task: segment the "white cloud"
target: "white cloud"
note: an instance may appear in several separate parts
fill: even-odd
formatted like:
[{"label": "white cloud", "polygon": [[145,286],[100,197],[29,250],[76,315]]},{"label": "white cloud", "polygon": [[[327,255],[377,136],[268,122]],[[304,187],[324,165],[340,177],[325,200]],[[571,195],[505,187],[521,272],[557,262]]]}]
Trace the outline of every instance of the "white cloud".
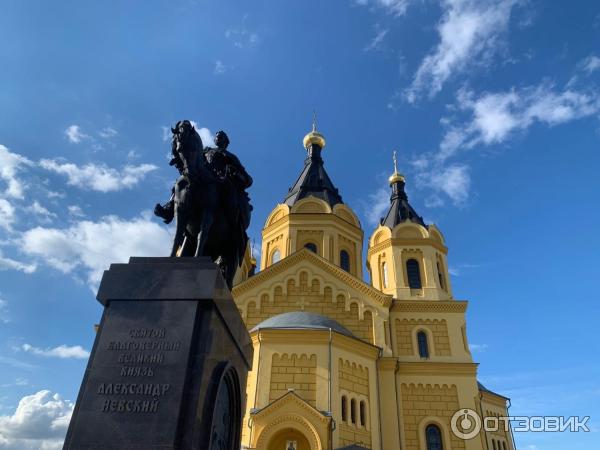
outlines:
[{"label": "white cloud", "polygon": [[7,323],[10,321],[8,313],[8,305],[6,301],[1,298],[0,299],[0,323]]},{"label": "white cloud", "polygon": [[15,208],[7,200],[0,198],[0,228],[3,228],[8,231],[12,231],[12,226],[15,220]]},{"label": "white cloud", "polygon": [[243,48],[254,47],[260,43],[260,38],[258,33],[249,31],[245,27],[240,29],[229,29],[225,31],[225,37],[233,42],[234,46],[241,49]]},{"label": "white cloud", "polygon": [[444,205],[444,200],[434,193],[426,198],[424,203],[427,208],[433,208],[440,207]]},{"label": "white cloud", "polygon": [[456,276],[461,276],[465,270],[469,270],[476,269],[482,267],[483,264],[482,264],[461,263],[463,264],[454,265],[450,266],[448,270],[451,275]]},{"label": "white cloud", "polygon": [[229,68],[229,66],[225,65],[221,60],[217,60],[215,63],[214,70],[214,74],[216,75],[220,75],[225,73]]},{"label": "white cloud", "polygon": [[105,139],[109,139],[118,135],[118,131],[115,129],[111,127],[106,127],[104,128],[98,132],[99,136]]},{"label": "white cloud", "polygon": [[69,205],[68,208],[68,212],[70,216],[81,218],[81,217],[85,217],[85,214],[79,205]]},{"label": "white cloud", "polygon": [[435,96],[442,88],[444,83],[456,72],[463,71],[475,64],[481,64],[490,59],[497,50],[500,38],[507,29],[512,9],[520,0],[442,0],[444,15],[437,28],[440,40],[436,48],[424,58],[414,76],[412,84],[405,92],[406,97],[409,102],[415,102],[421,94],[425,92],[431,97]]},{"label": "white cloud", "polygon": [[92,288],[98,285],[104,270],[112,263],[127,262],[130,256],[161,256],[168,255],[171,238],[166,228],[153,221],[148,217],[139,217],[129,221],[113,216],[106,216],[95,222],[86,220],[78,222],[66,229],[37,227],[25,232],[20,240],[23,249],[27,254],[39,257],[49,265],[65,273],[71,273],[76,270],[84,271]]},{"label": "white cloud", "polygon": [[595,55],[590,55],[581,62],[580,65],[584,71],[590,74],[600,69],[600,57],[599,57]]},{"label": "white cloud", "polygon": [[[459,206],[464,204],[468,200],[471,181],[468,166],[463,164],[455,164],[445,167],[436,163],[432,168],[426,169],[417,173],[417,183],[419,187],[426,187],[438,192],[442,192],[448,196],[454,204]],[[441,206],[443,200],[437,195],[431,206]]]},{"label": "white cloud", "polygon": [[161,126],[162,136],[163,143],[164,142],[166,142],[170,140],[172,136],[171,130],[170,127]]},{"label": "white cloud", "polygon": [[192,120],[190,122],[196,130],[200,136],[203,144],[205,147],[214,145],[214,137],[210,129],[204,127],[200,127],[197,122],[196,122]]},{"label": "white cloud", "polygon": [[28,209],[30,211],[41,218],[50,221],[58,216],[43,206],[36,200]]},{"label": "white cloud", "polygon": [[0,144],[0,178],[8,185],[5,191],[5,195],[9,197],[22,199],[24,197],[23,192],[25,185],[23,181],[17,178],[17,174],[26,166],[33,165],[30,160],[19,154],[10,152],[8,148]]},{"label": "white cloud", "polygon": [[90,354],[89,352],[79,345],[75,346],[70,346],[62,345],[52,348],[48,348],[44,349],[27,344],[23,344],[20,348],[24,351],[38,356],[59,358],[62,359],[85,359],[89,358]]},{"label": "white cloud", "polygon": [[453,155],[462,148],[468,149],[480,144],[488,145],[502,143],[516,131],[525,130],[537,122],[553,126],[596,114],[600,111],[600,94],[591,91],[587,92],[569,89],[557,90],[547,82],[540,85],[497,93],[487,93],[477,96],[472,91],[460,90],[458,97],[458,109],[470,115],[464,124],[457,125],[451,120],[441,144],[437,159],[442,161]]},{"label": "white cloud", "polygon": [[412,0],[356,0],[357,4],[365,6],[371,4],[382,8],[386,10],[391,14],[397,16],[401,16],[405,14],[409,5]]},{"label": "white cloud", "polygon": [[67,175],[67,184],[86,189],[90,189],[101,192],[113,192],[132,187],[140,182],[148,173],[157,169],[156,165],[146,164],[142,164],[137,166],[127,165],[120,170],[109,167],[103,164],[92,164],[90,163],[80,167],[72,163],[60,162],[56,160],[48,159],[41,159],[40,166],[45,169],[63,175]]},{"label": "white cloud", "polygon": [[78,125],[71,125],[64,132],[68,139],[70,143],[79,143],[83,140],[89,138],[90,136],[82,132],[80,126]]},{"label": "white cloud", "polygon": [[379,225],[381,219],[390,207],[390,189],[380,188],[374,193],[370,194],[368,204],[365,208],[365,213],[367,221],[370,225],[375,226]]},{"label": "white cloud", "polygon": [[389,31],[389,29],[383,29],[377,28],[377,30],[376,34],[369,44],[364,48],[365,51],[378,50],[381,46],[381,44]]},{"label": "white cloud", "polygon": [[7,270],[16,270],[28,274],[35,272],[38,267],[34,264],[28,264],[9,258],[3,256],[0,251],[0,271]]},{"label": "white cloud", "polygon": [[62,192],[51,191],[47,191],[46,194],[48,198],[53,199],[58,198],[62,199],[66,197],[66,194]]},{"label": "white cloud", "polygon": [[481,353],[485,352],[488,348],[489,346],[486,344],[469,344],[470,351],[473,353]]},{"label": "white cloud", "polygon": [[17,386],[26,386],[30,385],[28,380],[24,378],[18,377],[13,382],[5,383],[1,385],[0,384],[0,388],[11,388]]},{"label": "white cloud", "polygon": [[[204,146],[213,146],[214,136],[210,130],[205,127],[201,127],[194,119],[189,121],[196,130],[200,136]],[[161,127],[163,133],[162,138],[164,142],[170,140],[172,136],[171,129],[170,127],[165,127]],[[168,158],[172,157],[171,156],[169,151]]]},{"label": "white cloud", "polygon": [[47,390],[42,390],[32,395],[26,396],[21,399],[13,415],[0,416],[0,449],[7,450],[26,450],[61,449],[73,408],[73,403],[62,399],[58,394],[53,394]]}]

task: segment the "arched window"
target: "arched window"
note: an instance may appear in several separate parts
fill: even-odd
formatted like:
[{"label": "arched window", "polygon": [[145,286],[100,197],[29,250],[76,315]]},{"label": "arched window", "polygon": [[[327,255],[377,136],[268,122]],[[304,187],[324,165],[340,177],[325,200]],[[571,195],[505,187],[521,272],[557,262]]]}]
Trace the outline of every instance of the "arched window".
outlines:
[{"label": "arched window", "polygon": [[344,270],[348,272],[350,271],[350,258],[349,253],[345,250],[341,250],[340,253],[340,267]]},{"label": "arched window", "polygon": [[440,261],[437,261],[437,267],[439,282],[441,288],[445,290],[446,290],[446,285],[444,275],[441,266]]},{"label": "arched window", "polygon": [[366,427],[366,404],[364,400],[361,400],[359,405],[359,409],[360,425],[364,427]]},{"label": "arched window", "polygon": [[429,358],[429,352],[428,347],[427,334],[423,331],[422,330],[417,332],[417,340],[419,356],[422,358]]},{"label": "arched window", "polygon": [[382,283],[384,288],[387,288],[388,284],[388,275],[387,266],[386,262],[383,262],[382,265]]},{"label": "arched window", "polygon": [[317,253],[317,247],[315,243],[309,242],[304,245],[304,247],[311,251],[315,253]]},{"label": "arched window", "polygon": [[413,289],[421,289],[422,285],[419,264],[417,260],[412,258],[407,260],[406,265],[407,275],[409,287]]},{"label": "arched window", "polygon": [[342,396],[341,401],[341,409],[342,421],[347,421],[347,400],[346,396]]},{"label": "arched window", "polygon": [[442,436],[440,428],[437,425],[431,424],[426,427],[425,433],[426,441],[426,450],[443,450],[443,445]]},{"label": "arched window", "polygon": [[355,399],[351,399],[350,404],[350,410],[351,422],[352,424],[356,424],[356,403]]},{"label": "arched window", "polygon": [[493,438],[492,440],[493,446],[493,450],[498,450],[497,447],[496,442]]},{"label": "arched window", "polygon": [[272,254],[271,259],[271,264],[273,264],[279,262],[281,258],[280,252],[277,248]]}]

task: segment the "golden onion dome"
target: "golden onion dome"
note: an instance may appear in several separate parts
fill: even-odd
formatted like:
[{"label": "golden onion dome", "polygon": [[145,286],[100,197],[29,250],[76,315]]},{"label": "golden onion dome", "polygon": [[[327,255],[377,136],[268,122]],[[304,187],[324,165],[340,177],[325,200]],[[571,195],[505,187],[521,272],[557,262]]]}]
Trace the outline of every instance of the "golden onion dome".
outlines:
[{"label": "golden onion dome", "polygon": [[305,148],[308,149],[313,145],[318,145],[321,149],[325,147],[326,142],[324,136],[320,133],[314,129],[304,136],[303,143]]},{"label": "golden onion dome", "polygon": [[403,175],[397,172],[396,172],[390,176],[389,179],[389,184],[391,185],[398,182],[405,182],[405,179]]},{"label": "golden onion dome", "polygon": [[303,140],[304,148],[308,150],[312,145],[316,145],[323,149],[326,143],[325,139],[323,135],[317,131],[316,126],[316,111],[313,111],[313,116],[312,131],[305,135]]}]

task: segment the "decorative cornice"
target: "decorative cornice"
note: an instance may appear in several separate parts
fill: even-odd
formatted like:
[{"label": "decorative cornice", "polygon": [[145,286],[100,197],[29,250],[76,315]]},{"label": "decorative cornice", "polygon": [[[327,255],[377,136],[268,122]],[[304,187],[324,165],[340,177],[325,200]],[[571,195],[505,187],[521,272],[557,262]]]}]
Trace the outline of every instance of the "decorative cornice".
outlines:
[{"label": "decorative cornice", "polygon": [[383,370],[391,370],[396,371],[399,363],[397,358],[393,357],[381,357],[377,362],[378,369]]},{"label": "decorative cornice", "polygon": [[303,248],[278,262],[268,267],[234,287],[231,292],[234,298],[239,296],[258,286],[263,282],[272,280],[272,278],[286,271],[294,265],[304,261],[311,263],[322,270],[329,273],[366,296],[376,301],[384,307],[389,308],[392,303],[392,296],[381,292],[360,279],[354,276],[307,249]]},{"label": "decorative cornice", "polygon": [[442,313],[465,313],[467,309],[468,301],[444,300],[394,300],[393,304],[390,310],[392,312],[419,312]]},{"label": "decorative cornice", "polygon": [[493,392],[483,390],[479,390],[482,400],[501,407],[506,407],[507,400],[509,400],[509,398]]},{"label": "decorative cornice", "polygon": [[432,362],[399,362],[398,374],[401,376],[408,375],[439,375],[476,376],[478,364],[476,363],[454,363]]},{"label": "decorative cornice", "polygon": [[384,249],[393,246],[431,246],[437,249],[443,253],[447,255],[448,248],[442,244],[431,238],[424,238],[418,239],[412,238],[408,239],[398,238],[389,238],[373,246],[368,248],[367,257]]}]

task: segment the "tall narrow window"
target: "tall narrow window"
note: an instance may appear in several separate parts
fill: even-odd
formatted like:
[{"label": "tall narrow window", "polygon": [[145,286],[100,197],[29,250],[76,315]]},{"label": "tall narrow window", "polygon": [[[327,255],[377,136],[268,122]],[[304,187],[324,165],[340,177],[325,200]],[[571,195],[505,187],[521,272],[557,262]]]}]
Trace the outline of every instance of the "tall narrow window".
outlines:
[{"label": "tall narrow window", "polygon": [[507,450],[506,442],[502,442],[502,444],[503,450]]},{"label": "tall narrow window", "polygon": [[341,409],[342,421],[347,421],[347,398],[346,396],[342,396],[341,401]]},{"label": "tall narrow window", "polygon": [[412,258],[407,260],[406,265],[407,275],[409,287],[413,289],[421,289],[422,285],[419,264],[417,260]]},{"label": "tall narrow window", "polygon": [[492,440],[493,446],[493,450],[498,450],[497,447],[496,442],[493,438]]},{"label": "tall narrow window", "polygon": [[359,409],[360,425],[364,427],[366,427],[366,405],[364,400],[361,400],[359,405]]},{"label": "tall narrow window", "polygon": [[350,410],[351,422],[352,424],[356,424],[356,403],[355,399],[351,399],[350,404]]},{"label": "tall narrow window", "polygon": [[316,244],[309,242],[304,245],[304,247],[311,251],[315,253],[317,253],[317,248]]},{"label": "tall narrow window", "polygon": [[350,271],[350,258],[349,253],[345,250],[341,250],[340,253],[340,267],[344,270],[348,272]]},{"label": "tall narrow window", "polygon": [[271,263],[273,264],[279,262],[281,257],[280,254],[280,252],[277,248],[272,254],[271,259]]},{"label": "tall narrow window", "polygon": [[383,262],[382,265],[382,283],[384,288],[387,288],[388,284],[388,275],[387,266],[386,262]]},{"label": "tall narrow window", "polygon": [[441,266],[440,261],[437,261],[437,268],[439,280],[440,287],[445,290],[446,290],[446,285],[443,272]]},{"label": "tall narrow window", "polygon": [[441,431],[437,425],[431,424],[426,427],[425,433],[426,441],[426,446],[427,450],[443,450],[443,445]]},{"label": "tall narrow window", "polygon": [[427,335],[424,331],[421,331],[417,332],[417,339],[419,356],[422,358],[429,358],[429,353],[428,346]]}]

